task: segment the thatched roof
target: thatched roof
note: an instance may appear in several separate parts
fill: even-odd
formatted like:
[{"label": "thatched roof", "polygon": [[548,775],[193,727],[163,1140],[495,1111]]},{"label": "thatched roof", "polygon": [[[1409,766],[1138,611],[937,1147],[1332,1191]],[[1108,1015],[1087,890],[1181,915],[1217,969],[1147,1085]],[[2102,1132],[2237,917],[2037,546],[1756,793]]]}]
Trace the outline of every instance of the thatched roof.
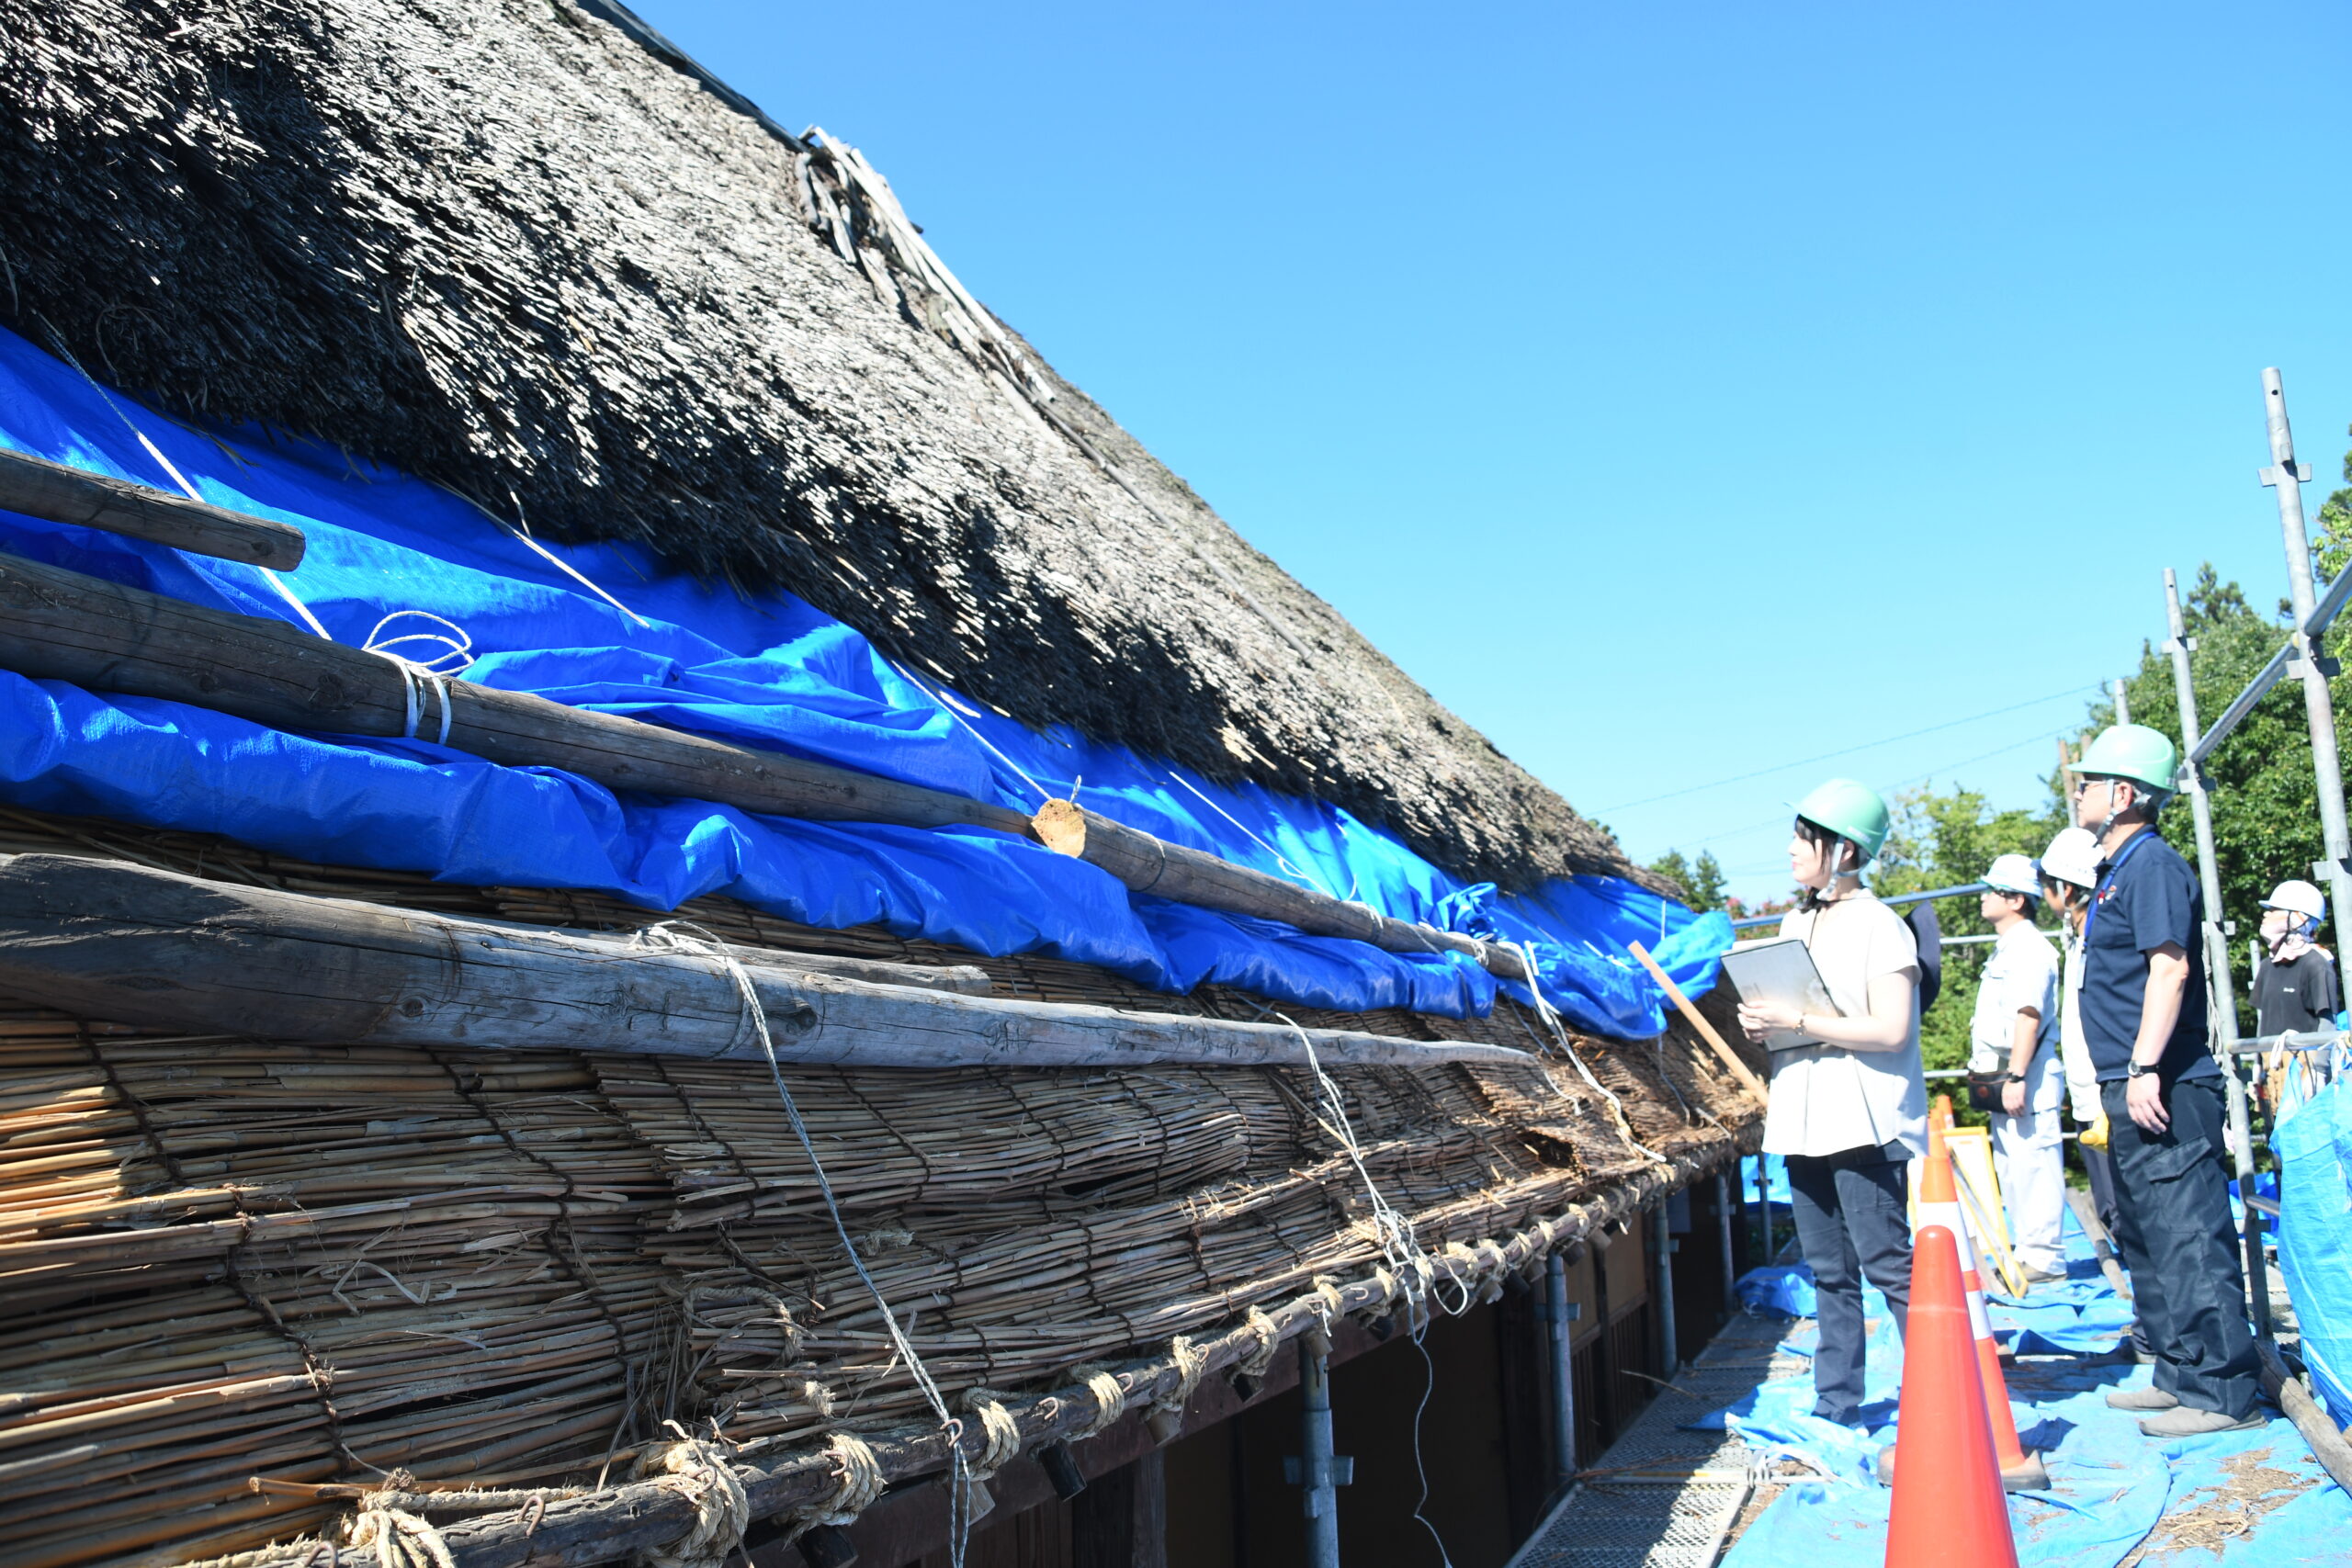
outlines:
[{"label": "thatched roof", "polygon": [[188,415],[314,434],[454,488],[548,536],[635,540],[702,574],[787,588],[1002,711],[1349,807],[1456,873],[1518,885],[1566,871],[1629,872],[1615,844],[1400,672],[1331,608],[1233,534],[1193,491],[1010,333],[931,276],[838,149],[797,147],[571,0],[0,0],[0,312],[34,341],[63,344],[96,371]]}]

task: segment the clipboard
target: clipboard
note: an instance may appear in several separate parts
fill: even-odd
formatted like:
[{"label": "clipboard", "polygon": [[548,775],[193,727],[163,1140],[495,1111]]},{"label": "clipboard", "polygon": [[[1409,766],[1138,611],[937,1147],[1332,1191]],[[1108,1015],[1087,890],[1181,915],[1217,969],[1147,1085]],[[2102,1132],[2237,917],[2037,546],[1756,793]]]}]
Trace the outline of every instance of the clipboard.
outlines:
[{"label": "clipboard", "polygon": [[[1736,943],[1721,959],[1724,973],[1744,1003],[1775,1002],[1799,1012],[1842,1016],[1842,1010],[1834,1003],[1803,940],[1792,937],[1778,937]],[[1775,1030],[1761,1042],[1768,1052],[1775,1053],[1823,1043],[1793,1029]]]}]

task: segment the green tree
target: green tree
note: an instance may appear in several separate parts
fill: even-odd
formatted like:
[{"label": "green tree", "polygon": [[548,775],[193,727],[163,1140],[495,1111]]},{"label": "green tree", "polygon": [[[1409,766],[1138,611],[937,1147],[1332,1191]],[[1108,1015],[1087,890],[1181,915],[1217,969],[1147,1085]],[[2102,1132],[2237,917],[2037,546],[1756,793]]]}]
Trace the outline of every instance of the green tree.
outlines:
[{"label": "green tree", "polygon": [[2352,451],[2347,451],[2342,465],[2342,475],[2347,485],[2334,491],[2322,505],[2318,516],[2319,537],[2314,541],[2314,570],[2323,580],[2332,581],[2352,563]]},{"label": "green tree", "polygon": [[[1884,897],[1979,881],[1997,855],[2012,852],[2037,857],[2063,822],[2055,797],[2040,811],[2018,808],[1995,812],[1982,793],[1958,786],[1942,794],[1922,786],[1893,799],[1890,834],[1870,882]],[[1970,1020],[1988,943],[1971,943],[1944,950],[1941,992],[1933,1009],[1923,1016],[1921,1039],[1924,1066],[1932,1070],[1964,1067],[1968,1054]],[[1946,937],[1990,934],[1974,896],[1939,900],[1939,923]],[[2037,908],[2036,919],[2047,928],[2053,923]]]},{"label": "green tree", "polygon": [[1724,873],[1713,851],[1702,850],[1695,862],[1688,862],[1679,850],[1670,850],[1647,868],[1683,890],[1687,905],[1699,912],[1724,908]]}]

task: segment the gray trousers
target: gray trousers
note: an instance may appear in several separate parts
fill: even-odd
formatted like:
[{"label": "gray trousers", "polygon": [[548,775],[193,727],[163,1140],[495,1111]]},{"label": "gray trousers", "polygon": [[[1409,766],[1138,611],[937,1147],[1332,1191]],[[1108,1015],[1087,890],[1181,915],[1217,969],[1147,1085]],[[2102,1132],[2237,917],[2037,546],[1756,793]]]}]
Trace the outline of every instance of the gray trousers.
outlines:
[{"label": "gray trousers", "polygon": [[1813,1364],[1816,1389],[1815,1416],[1843,1423],[1854,1422],[1863,1403],[1866,1330],[1862,1303],[1863,1278],[1884,1292],[1900,1328],[1907,1316],[1911,1267],[1906,1182],[1908,1150],[1894,1143],[1882,1147],[1862,1147],[1826,1156],[1790,1156],[1786,1159],[1794,1216],[1802,1250],[1815,1275],[1819,1336]]},{"label": "gray trousers", "polygon": [[2223,1090],[2218,1077],[2177,1081],[2165,1096],[2171,1120],[2165,1134],[2152,1136],[2132,1122],[2126,1109],[2127,1084],[2120,1079],[2100,1084],[2119,1199],[2115,1238],[2132,1275],[2137,1321],[2155,1359],[2153,1383],[2189,1406],[2242,1418],[2253,1410],[2258,1388],[2256,1354],[2246,1314],[2244,1280],[2227,1193]]}]

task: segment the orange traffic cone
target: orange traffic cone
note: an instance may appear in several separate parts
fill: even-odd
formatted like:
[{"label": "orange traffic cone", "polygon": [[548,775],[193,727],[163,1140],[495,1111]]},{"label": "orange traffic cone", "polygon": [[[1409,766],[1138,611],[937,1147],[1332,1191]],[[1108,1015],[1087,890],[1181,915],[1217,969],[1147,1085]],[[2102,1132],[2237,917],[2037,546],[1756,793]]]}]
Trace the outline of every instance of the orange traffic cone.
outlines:
[{"label": "orange traffic cone", "polygon": [[1961,1260],[1964,1298],[1980,1370],[1979,1379],[2000,1473],[2007,1490],[2038,1490],[2047,1486],[2050,1478],[2040,1459],[2024,1451],[2015,1427],[1998,1354],[1983,1296],[1981,1268],[1960,1201],[1949,1154],[1933,1151],[1922,1166],[1919,1209],[1921,1226],[1940,1225],[1952,1231]]},{"label": "orange traffic cone", "polygon": [[1923,1226],[1915,1244],[1896,1467],[1885,1568],[2017,1568],[2018,1561],[2008,1512],[1980,1390],[1955,1232],[1941,1224]]}]

